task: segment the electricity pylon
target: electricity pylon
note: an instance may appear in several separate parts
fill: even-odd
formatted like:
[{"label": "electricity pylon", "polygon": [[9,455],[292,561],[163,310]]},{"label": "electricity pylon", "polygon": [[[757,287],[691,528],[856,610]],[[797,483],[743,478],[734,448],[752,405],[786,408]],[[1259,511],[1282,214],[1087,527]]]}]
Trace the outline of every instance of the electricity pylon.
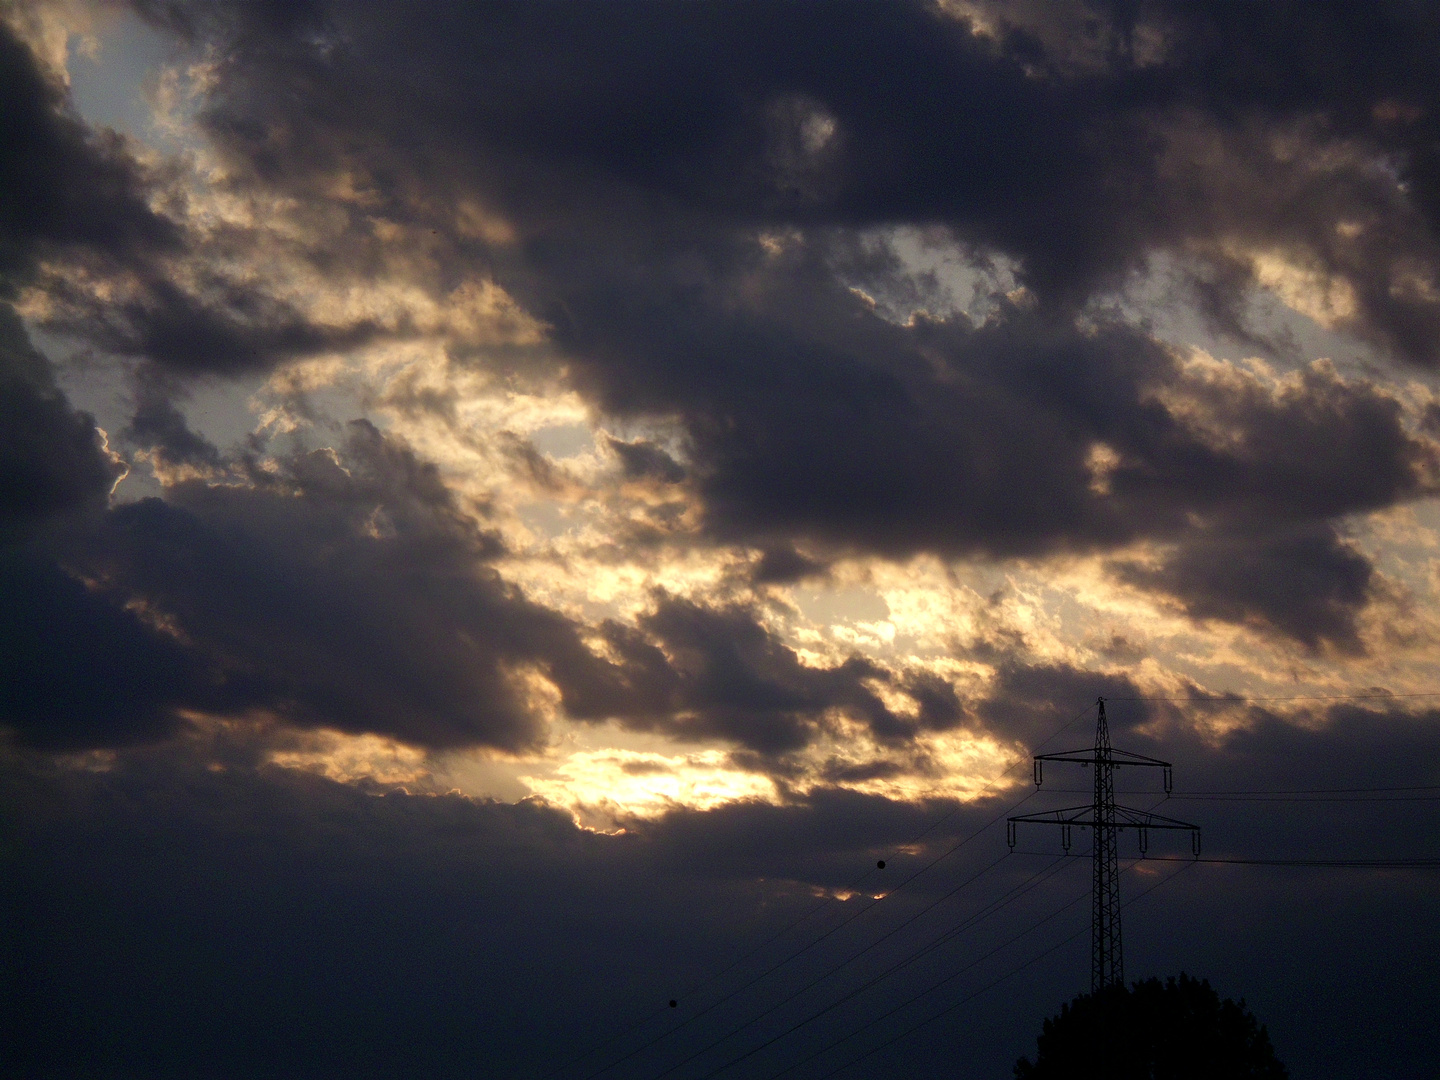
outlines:
[{"label": "electricity pylon", "polygon": [[1017,826],[1020,821],[1060,825],[1063,850],[1069,853],[1073,826],[1091,829],[1093,837],[1092,952],[1091,993],[1124,984],[1117,833],[1128,827],[1136,829],[1142,858],[1148,847],[1148,830],[1153,829],[1190,831],[1193,852],[1198,858],[1200,847],[1200,827],[1161,815],[1116,805],[1114,795],[1114,769],[1127,766],[1162,768],[1164,789],[1168,795],[1172,788],[1172,764],[1111,747],[1104,698],[1098,698],[1098,715],[1094,748],[1035,756],[1033,765],[1035,786],[1042,785],[1044,761],[1076,763],[1095,767],[1093,804],[1007,818],[1007,840],[1012,851],[1016,845]]}]

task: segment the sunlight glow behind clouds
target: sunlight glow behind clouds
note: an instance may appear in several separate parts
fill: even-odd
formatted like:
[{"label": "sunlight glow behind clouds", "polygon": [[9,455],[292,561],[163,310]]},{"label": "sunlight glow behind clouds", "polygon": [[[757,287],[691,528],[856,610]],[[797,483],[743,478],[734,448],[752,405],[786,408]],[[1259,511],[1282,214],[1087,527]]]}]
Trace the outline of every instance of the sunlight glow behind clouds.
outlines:
[{"label": "sunlight glow behind clouds", "polygon": [[682,808],[706,810],[740,800],[776,801],[778,793],[770,778],[733,768],[722,751],[705,751],[675,757],[617,749],[573,753],[556,765],[552,777],[520,776],[534,792],[554,804],[571,809],[577,821],[585,825],[608,824],[613,828],[628,817],[651,818]]},{"label": "sunlight glow behind clouds", "polygon": [[923,738],[908,751],[909,767],[899,766],[895,754],[868,742],[860,732],[853,732],[823,743],[781,787],[773,777],[738,767],[728,753],[710,750],[674,755],[623,749],[585,750],[570,753],[555,761],[546,775],[519,774],[518,779],[546,801],[569,810],[582,826],[612,830],[623,827],[626,819],[652,819],[679,810],[707,810],[743,800],[779,804],[823,785],[903,801],[951,798],[967,800],[1024,782],[1025,776],[1003,778],[1019,758],[990,739],[959,732]]}]

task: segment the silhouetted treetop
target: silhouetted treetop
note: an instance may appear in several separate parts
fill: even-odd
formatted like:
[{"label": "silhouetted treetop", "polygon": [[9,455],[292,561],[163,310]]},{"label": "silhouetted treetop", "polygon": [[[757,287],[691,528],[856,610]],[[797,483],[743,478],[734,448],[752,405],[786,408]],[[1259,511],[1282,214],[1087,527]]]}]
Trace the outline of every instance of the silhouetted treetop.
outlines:
[{"label": "silhouetted treetop", "polygon": [[1241,1002],[1222,999],[1208,982],[1183,975],[1162,982],[1155,978],[1095,994],[1083,994],[1062,1008],[1059,1015],[1044,1022],[1034,1063],[1022,1056],[1013,1068],[1016,1080],[1275,1080],[1288,1080],[1288,1071],[1276,1058],[1265,1029]]}]

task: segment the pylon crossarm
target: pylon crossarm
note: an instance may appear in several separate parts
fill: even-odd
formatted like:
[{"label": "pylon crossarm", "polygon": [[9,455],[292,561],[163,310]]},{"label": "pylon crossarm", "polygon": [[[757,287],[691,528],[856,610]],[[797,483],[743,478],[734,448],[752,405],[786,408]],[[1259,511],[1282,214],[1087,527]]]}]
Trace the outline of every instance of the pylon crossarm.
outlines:
[{"label": "pylon crossarm", "polygon": [[[1199,827],[1193,824],[1149,812],[1121,806],[1113,806],[1114,817],[1110,820],[1098,823],[1100,827],[1114,829],[1129,827],[1196,831]],[[1010,817],[1006,821],[1060,825],[1072,825],[1094,828],[1097,824],[1093,806],[1085,805]]]},{"label": "pylon crossarm", "polygon": [[1098,737],[1096,747],[1034,756],[1033,761],[1033,778],[1037,788],[1043,784],[1043,766],[1046,761],[1065,763],[1073,763],[1096,766],[1097,782],[1102,771],[1108,776],[1113,775],[1113,770],[1120,767],[1154,767],[1162,770],[1164,791],[1169,794],[1173,785],[1173,767],[1171,763],[1158,759],[1110,747],[1107,740],[1103,742]]},{"label": "pylon crossarm", "polygon": [[1108,750],[1108,757],[1102,758],[1094,747],[1048,754],[1036,755],[1034,760],[1093,764],[1098,761],[1116,766],[1142,766],[1166,768],[1173,767],[1171,763],[1150,757],[1116,749]]},{"label": "pylon crossarm", "polygon": [[1167,829],[1187,831],[1198,831],[1200,826],[1146,811],[1142,811],[1117,805],[1113,808],[1116,826],[1123,827],[1127,825],[1140,828],[1153,829]]},{"label": "pylon crossarm", "polygon": [[1089,824],[1083,819],[1083,815],[1092,812],[1092,806],[1088,805],[1072,807],[1024,815],[1011,816],[1007,820],[1011,822],[1026,822],[1052,824]]}]

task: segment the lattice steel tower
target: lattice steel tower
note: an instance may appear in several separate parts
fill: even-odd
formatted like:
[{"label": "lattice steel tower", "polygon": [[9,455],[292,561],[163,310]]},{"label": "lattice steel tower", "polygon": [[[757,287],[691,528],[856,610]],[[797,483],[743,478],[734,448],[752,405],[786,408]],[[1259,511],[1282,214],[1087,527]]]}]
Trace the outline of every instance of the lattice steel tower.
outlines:
[{"label": "lattice steel tower", "polygon": [[1063,850],[1069,853],[1073,826],[1092,830],[1092,934],[1091,991],[1096,992],[1124,982],[1117,833],[1128,827],[1136,828],[1142,858],[1148,849],[1148,829],[1183,830],[1192,833],[1192,852],[1199,857],[1200,827],[1150,812],[1116,805],[1114,789],[1114,769],[1128,766],[1161,767],[1166,794],[1172,790],[1172,765],[1166,762],[1111,747],[1104,697],[1099,699],[1094,748],[1040,755],[1034,757],[1034,779],[1038,788],[1043,780],[1043,761],[1069,762],[1094,767],[1093,804],[1007,818],[1007,838],[1010,848],[1015,848],[1018,822],[1030,822],[1060,825]]}]

